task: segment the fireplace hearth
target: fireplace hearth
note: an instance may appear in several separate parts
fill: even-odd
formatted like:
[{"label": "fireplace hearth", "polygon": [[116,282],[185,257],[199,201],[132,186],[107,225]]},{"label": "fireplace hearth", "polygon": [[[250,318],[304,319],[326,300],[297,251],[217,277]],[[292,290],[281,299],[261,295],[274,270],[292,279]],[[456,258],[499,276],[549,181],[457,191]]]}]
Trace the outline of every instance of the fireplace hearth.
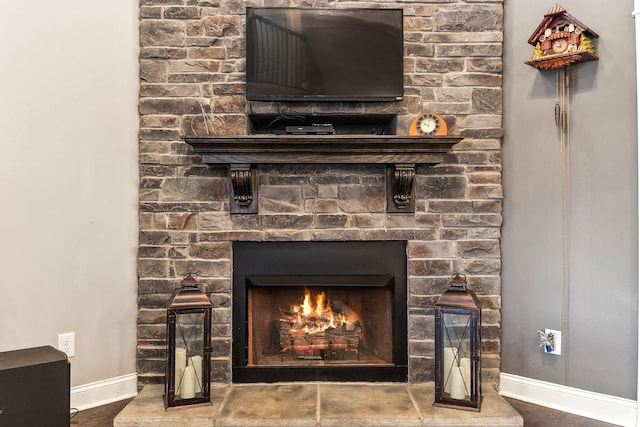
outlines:
[{"label": "fireplace hearth", "polygon": [[234,243],[232,382],[333,381],[408,381],[407,346],[407,319],[406,242],[398,241],[354,242],[238,242]]}]

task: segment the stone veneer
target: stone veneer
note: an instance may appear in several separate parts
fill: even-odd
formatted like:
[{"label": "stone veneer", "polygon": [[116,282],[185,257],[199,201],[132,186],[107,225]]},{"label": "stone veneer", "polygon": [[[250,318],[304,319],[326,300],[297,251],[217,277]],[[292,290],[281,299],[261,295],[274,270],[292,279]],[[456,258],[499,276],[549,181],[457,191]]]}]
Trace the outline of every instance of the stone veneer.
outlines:
[{"label": "stone veneer", "polygon": [[[500,364],[501,294],[499,243],[502,205],[500,140],[502,135],[502,1],[413,1],[257,0],[140,0],[140,229],[138,255],[138,371],[140,384],[164,382],[165,303],[186,272],[195,272],[214,305],[212,332],[212,381],[231,382],[231,278],[232,240],[408,240],[410,381],[416,383],[433,381],[433,323],[432,306],[453,272],[466,273],[470,287],[479,295],[483,306],[483,381],[497,382]],[[446,117],[450,134],[463,136],[442,165],[417,167],[416,214],[386,214],[383,165],[261,165],[258,215],[229,215],[227,169],[205,165],[182,139],[184,135],[204,134],[200,112],[201,104],[210,115],[217,135],[245,135],[248,127],[247,112],[274,113],[282,109],[289,113],[388,113],[398,115],[398,133],[402,135],[413,116],[424,111],[436,111]],[[403,102],[377,103],[253,103],[250,107],[244,99],[244,6],[353,7],[400,7],[404,9],[405,93]]]}]

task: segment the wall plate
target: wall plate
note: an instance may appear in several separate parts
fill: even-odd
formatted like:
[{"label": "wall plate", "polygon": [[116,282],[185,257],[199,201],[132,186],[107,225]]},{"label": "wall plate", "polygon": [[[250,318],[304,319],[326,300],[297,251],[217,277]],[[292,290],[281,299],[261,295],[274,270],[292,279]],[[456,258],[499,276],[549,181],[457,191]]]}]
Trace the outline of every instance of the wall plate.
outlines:
[{"label": "wall plate", "polygon": [[553,334],[554,339],[553,340],[554,345],[553,346],[553,350],[548,352],[545,348],[545,353],[549,354],[560,355],[561,355],[561,331],[557,330],[549,329],[545,329],[545,335],[552,334]]}]

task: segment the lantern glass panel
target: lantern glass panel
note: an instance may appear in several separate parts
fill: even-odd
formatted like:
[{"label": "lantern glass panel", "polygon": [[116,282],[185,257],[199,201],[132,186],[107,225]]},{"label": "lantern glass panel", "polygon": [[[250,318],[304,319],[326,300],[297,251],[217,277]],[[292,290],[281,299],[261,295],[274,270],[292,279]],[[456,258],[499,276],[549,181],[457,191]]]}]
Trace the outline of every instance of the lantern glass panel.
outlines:
[{"label": "lantern glass panel", "polygon": [[176,314],[175,345],[175,400],[199,398],[203,396],[203,362],[205,359],[205,346],[203,341],[204,333],[204,327],[206,319],[206,309],[184,313],[180,312]]},{"label": "lantern glass panel", "polygon": [[444,311],[442,315],[441,341],[443,344],[443,357],[442,370],[443,388],[444,396],[458,400],[470,399],[472,389],[471,382],[472,375],[471,364],[471,316],[468,314],[461,314]]}]

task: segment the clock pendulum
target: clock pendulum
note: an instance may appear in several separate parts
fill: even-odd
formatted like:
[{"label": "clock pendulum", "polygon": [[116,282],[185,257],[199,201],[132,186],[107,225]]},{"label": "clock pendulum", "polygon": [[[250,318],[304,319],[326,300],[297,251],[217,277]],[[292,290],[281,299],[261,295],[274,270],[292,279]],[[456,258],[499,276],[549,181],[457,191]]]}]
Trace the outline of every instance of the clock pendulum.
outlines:
[{"label": "clock pendulum", "polygon": [[567,128],[568,114],[568,94],[570,82],[570,75],[568,71],[568,67],[565,66],[556,70],[556,96],[555,109],[554,113],[556,126],[561,128],[562,132],[566,132]]},{"label": "clock pendulum", "polygon": [[560,126],[561,111],[560,102],[560,98],[559,91],[560,93],[559,85],[560,87],[559,80],[559,70],[556,70],[556,97],[554,114],[555,118],[555,122],[556,126]]}]

